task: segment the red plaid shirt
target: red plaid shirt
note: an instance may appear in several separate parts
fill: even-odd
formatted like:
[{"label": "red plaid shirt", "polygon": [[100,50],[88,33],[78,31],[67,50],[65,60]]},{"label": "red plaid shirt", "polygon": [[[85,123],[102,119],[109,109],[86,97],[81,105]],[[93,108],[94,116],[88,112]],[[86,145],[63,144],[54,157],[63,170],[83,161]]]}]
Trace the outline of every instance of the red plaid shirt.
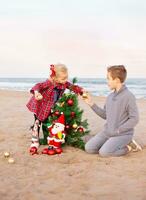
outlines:
[{"label": "red plaid shirt", "polygon": [[61,94],[60,92],[60,97],[62,96],[65,90],[66,89],[70,89],[76,93],[77,94],[82,94],[82,89],[81,87],[72,85],[70,82],[66,82],[65,84],[52,83],[51,81],[47,79],[46,81],[41,83],[37,83],[30,91],[33,95],[35,90],[39,91],[42,94],[43,98],[43,99],[38,101],[38,100],[35,99],[34,94],[32,97],[26,105],[29,110],[35,114],[40,121],[43,121],[48,118],[49,115],[52,107],[54,106],[54,97],[55,93],[54,88],[57,87],[58,89],[62,89]]}]

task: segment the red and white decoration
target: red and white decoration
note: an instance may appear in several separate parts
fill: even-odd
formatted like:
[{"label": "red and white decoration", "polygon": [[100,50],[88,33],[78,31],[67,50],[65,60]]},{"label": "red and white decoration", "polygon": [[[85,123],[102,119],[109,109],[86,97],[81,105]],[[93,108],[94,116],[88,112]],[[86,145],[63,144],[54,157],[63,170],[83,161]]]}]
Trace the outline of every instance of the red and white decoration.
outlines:
[{"label": "red and white decoration", "polygon": [[65,126],[65,118],[63,112],[58,119],[49,129],[49,136],[47,137],[48,145],[49,145],[48,150],[46,149],[44,149],[42,153],[45,154],[53,155],[56,154],[60,154],[62,151],[61,144],[65,142],[65,130],[64,132]]}]

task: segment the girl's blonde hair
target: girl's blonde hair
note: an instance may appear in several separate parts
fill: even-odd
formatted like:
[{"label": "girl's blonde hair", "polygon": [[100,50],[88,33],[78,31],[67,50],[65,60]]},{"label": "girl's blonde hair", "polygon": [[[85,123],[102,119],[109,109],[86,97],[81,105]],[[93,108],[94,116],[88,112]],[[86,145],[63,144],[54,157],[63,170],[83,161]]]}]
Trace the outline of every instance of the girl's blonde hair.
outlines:
[{"label": "girl's blonde hair", "polygon": [[56,74],[57,77],[60,72],[67,73],[68,71],[67,67],[63,64],[55,64],[54,67]]},{"label": "girl's blonde hair", "polygon": [[60,74],[60,72],[67,74],[68,72],[68,71],[67,67],[63,64],[59,64],[61,63],[58,64],[54,64],[55,77],[54,75],[52,78],[54,81]]}]

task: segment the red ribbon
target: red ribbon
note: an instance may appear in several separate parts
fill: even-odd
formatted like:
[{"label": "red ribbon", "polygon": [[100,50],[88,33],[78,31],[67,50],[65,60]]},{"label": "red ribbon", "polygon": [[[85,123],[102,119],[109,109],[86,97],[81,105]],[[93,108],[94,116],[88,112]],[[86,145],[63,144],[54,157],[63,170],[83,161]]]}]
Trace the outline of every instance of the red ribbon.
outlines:
[{"label": "red ribbon", "polygon": [[51,78],[55,76],[56,74],[54,67],[54,65],[52,64],[50,65],[51,75],[50,76]]}]

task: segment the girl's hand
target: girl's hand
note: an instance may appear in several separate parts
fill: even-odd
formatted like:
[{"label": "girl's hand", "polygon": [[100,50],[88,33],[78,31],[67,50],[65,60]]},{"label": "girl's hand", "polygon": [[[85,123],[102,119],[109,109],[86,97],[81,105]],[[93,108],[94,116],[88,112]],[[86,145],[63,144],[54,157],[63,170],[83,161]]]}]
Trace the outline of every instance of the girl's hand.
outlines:
[{"label": "girl's hand", "polygon": [[36,100],[40,100],[44,97],[41,95],[42,94],[37,91],[35,91],[34,94]]}]

